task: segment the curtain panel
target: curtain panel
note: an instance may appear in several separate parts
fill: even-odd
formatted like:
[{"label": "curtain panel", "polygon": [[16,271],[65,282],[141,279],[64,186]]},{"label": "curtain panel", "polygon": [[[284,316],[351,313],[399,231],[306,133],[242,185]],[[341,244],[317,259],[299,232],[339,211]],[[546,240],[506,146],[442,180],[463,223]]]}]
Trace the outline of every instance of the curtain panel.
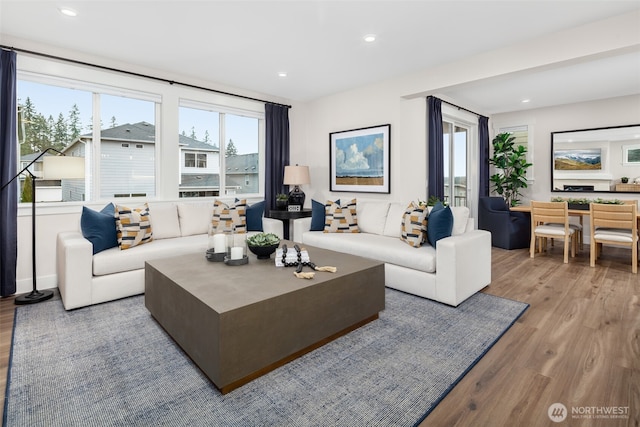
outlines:
[{"label": "curtain panel", "polygon": [[489,144],[488,117],[480,116],[479,119],[479,197],[488,197],[490,192],[489,187],[489,157],[490,153]]},{"label": "curtain panel", "polygon": [[443,130],[441,100],[432,96],[427,97],[428,111],[428,197],[434,196],[444,201],[444,159]]},{"label": "curtain panel", "polygon": [[[0,49],[0,187],[10,181],[17,174],[17,101],[16,52]],[[17,213],[18,179],[0,191],[0,296],[8,296],[16,293],[17,237]]]},{"label": "curtain panel", "polygon": [[288,106],[266,103],[265,108],[266,144],[265,157],[266,164],[265,173],[265,211],[275,209],[275,200],[276,194],[286,192],[283,183],[284,171],[284,167],[289,164],[290,158],[290,138],[289,129]]}]

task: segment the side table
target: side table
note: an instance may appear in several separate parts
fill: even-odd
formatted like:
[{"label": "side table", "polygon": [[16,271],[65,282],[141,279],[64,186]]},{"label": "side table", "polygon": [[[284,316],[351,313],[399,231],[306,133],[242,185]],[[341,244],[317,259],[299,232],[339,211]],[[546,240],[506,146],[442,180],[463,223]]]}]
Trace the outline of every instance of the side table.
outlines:
[{"label": "side table", "polygon": [[312,217],[312,209],[303,209],[300,211],[274,210],[269,210],[268,217],[281,220],[283,221],[284,240],[290,240],[290,224],[289,220],[291,220],[308,217]]}]

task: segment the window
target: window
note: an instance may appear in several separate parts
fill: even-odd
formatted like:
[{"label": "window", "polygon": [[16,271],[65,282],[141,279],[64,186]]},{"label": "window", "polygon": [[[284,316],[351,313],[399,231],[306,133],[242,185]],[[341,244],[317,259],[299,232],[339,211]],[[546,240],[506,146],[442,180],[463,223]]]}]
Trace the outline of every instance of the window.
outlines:
[{"label": "window", "polygon": [[527,162],[532,164],[527,170],[526,175],[528,180],[533,180],[534,175],[533,173],[533,139],[531,136],[531,126],[527,125],[522,125],[518,126],[511,126],[499,127],[497,133],[502,133],[506,132],[511,133],[515,140],[515,146],[522,145],[527,149],[526,158]]},{"label": "window", "polygon": [[190,153],[186,152],[184,155],[184,164],[185,168],[207,168],[207,155],[200,153]]},{"label": "window", "polygon": [[[20,148],[20,170],[36,158],[46,149],[53,148],[59,151],[64,151],[78,141],[82,133],[91,127],[92,94],[86,91],[51,85],[19,79],[17,86],[18,110],[18,141]],[[84,200],[86,195],[85,180],[63,180],[66,182],[56,181],[56,185],[46,185],[47,188],[36,192],[36,202],[71,201]],[[32,197],[29,185],[25,186],[29,178],[20,176],[20,202],[25,203],[32,202]],[[36,178],[43,178],[42,158],[29,168]],[[43,180],[36,180],[36,188],[45,187]],[[84,157],[84,150],[80,153],[72,154]]]},{"label": "window", "polygon": [[[103,94],[94,94],[99,99],[101,115],[99,141],[100,159],[100,198],[109,199],[118,194],[127,194],[131,197],[155,197],[155,148],[156,140],[155,117],[155,102],[128,97]],[[117,144],[126,141],[120,149]],[[140,150],[143,146],[149,148]]]},{"label": "window", "polygon": [[187,101],[182,101],[179,111],[179,119],[180,133],[179,137],[181,166],[179,191],[180,197],[201,197],[238,194],[261,194],[264,180],[264,169],[260,146],[264,146],[262,129],[264,125],[263,115],[255,112],[231,110],[218,106]]},{"label": "window", "polygon": [[[146,94],[131,92],[124,96],[109,94],[115,89],[63,79],[47,77],[29,73],[20,73],[18,81],[19,136],[21,163],[29,162],[45,149],[52,147],[68,155],[85,157],[85,179],[61,181],[56,195],[52,188],[48,188],[47,201],[76,201],[106,199],[117,197],[146,197],[155,195],[155,119],[158,102]],[[36,164],[36,171],[41,171],[41,165]],[[28,195],[20,200],[27,203]],[[149,150],[139,150],[147,146]]]},{"label": "window", "polygon": [[196,166],[196,163],[195,158],[196,154],[194,153],[185,153],[185,160],[184,164],[186,168],[191,168]]},{"label": "window", "polygon": [[444,167],[444,187],[445,201],[452,206],[467,206],[467,148],[469,136],[469,132],[467,128],[451,122],[443,121]]}]

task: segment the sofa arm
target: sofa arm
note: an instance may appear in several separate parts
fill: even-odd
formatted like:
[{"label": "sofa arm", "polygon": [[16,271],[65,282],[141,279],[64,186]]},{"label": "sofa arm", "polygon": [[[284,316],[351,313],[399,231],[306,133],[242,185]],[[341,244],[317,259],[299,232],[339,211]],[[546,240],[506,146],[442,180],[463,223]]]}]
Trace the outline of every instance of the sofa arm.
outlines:
[{"label": "sofa arm", "polygon": [[59,290],[64,306],[66,310],[91,305],[92,303],[92,271],[93,249],[91,242],[84,238],[80,232],[76,231],[62,232],[58,234],[56,247],[57,257],[56,261],[58,285]]},{"label": "sofa arm", "polygon": [[271,218],[263,217],[262,221],[263,229],[264,233],[272,233],[276,235],[281,239],[285,238],[284,237],[284,233],[283,222],[280,220]]},{"label": "sofa arm", "polygon": [[310,230],[312,217],[307,217],[305,218],[301,218],[293,220],[293,240],[298,243],[302,243],[302,237],[304,233]]},{"label": "sofa arm", "polygon": [[437,300],[456,306],[473,294],[490,284],[491,280],[491,233],[483,230],[473,230],[463,234],[442,239],[437,242],[436,253],[436,290]]}]

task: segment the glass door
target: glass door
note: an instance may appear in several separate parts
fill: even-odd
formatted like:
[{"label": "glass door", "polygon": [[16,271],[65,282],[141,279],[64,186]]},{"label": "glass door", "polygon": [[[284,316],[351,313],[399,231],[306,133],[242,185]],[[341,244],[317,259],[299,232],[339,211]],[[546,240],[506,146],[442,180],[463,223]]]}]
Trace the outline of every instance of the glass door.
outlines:
[{"label": "glass door", "polygon": [[468,155],[469,129],[463,125],[453,122],[443,121],[444,185],[444,194],[445,202],[451,206],[468,206],[468,170],[467,163]]}]

